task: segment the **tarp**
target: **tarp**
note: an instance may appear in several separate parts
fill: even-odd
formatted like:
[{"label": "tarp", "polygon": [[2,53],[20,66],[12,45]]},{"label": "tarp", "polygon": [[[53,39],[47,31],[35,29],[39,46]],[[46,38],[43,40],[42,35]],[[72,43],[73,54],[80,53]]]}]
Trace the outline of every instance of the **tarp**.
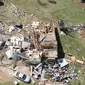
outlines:
[{"label": "tarp", "polygon": [[60,58],[62,59],[57,59],[57,61],[60,66],[60,67],[64,67],[64,66],[68,65],[68,63],[65,58]]}]

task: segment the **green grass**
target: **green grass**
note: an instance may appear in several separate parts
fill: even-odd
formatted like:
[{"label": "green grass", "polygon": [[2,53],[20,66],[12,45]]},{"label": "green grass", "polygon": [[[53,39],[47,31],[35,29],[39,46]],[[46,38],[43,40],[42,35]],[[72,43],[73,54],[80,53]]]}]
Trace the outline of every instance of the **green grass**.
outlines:
[{"label": "green grass", "polygon": [[25,20],[24,17],[17,18],[17,17],[18,16],[13,14],[14,8],[11,8],[11,3],[12,3],[18,8],[19,12],[23,15],[24,12],[27,12],[29,14],[35,14],[33,15],[39,19],[52,20],[56,20],[61,18],[62,19],[66,22],[69,23],[73,23],[73,24],[77,23],[81,23],[85,22],[85,11],[82,10],[83,6],[81,6],[78,2],[74,2],[78,0],[54,0],[58,3],[55,4],[49,3],[48,0],[2,0],[5,2],[5,6],[1,7],[0,8],[0,16],[2,20],[9,22],[16,22]]},{"label": "green grass", "polygon": [[[64,49],[65,53],[70,53],[80,59],[83,59],[80,57],[85,57],[85,38],[79,38],[79,34],[78,34],[75,32],[74,32],[70,34],[74,37],[68,36],[70,35],[65,36],[61,36],[61,39],[62,45]],[[79,50],[80,51],[77,50],[78,48]]]},{"label": "green grass", "polygon": [[85,72],[85,69],[81,70],[82,68],[81,66],[77,65],[73,65],[75,64],[71,65],[71,68],[73,66],[74,67],[75,66],[78,72],[80,69],[81,71],[81,73],[78,73],[78,77],[74,80],[70,81],[68,85],[85,85],[85,74],[82,73]]},{"label": "green grass", "polygon": [[[80,59],[81,61],[83,56],[85,59],[85,38],[80,38],[82,39],[78,38],[79,36],[80,35],[76,32],[74,32],[72,33],[70,34],[74,37],[68,36],[70,35],[64,36],[60,36],[60,37],[62,44],[64,50],[66,54],[69,53],[70,53],[75,56],[76,56],[76,58]],[[84,73],[85,71],[85,69],[81,70],[83,68],[85,66],[82,66],[78,64],[71,64],[69,65],[71,69],[72,67],[74,69],[75,67],[77,71],[82,70],[81,71],[81,73],[78,74],[78,78],[70,82],[68,85],[85,85],[85,74],[82,74],[83,71]],[[79,47],[80,51],[75,50],[78,49]]]},{"label": "green grass", "polygon": [[[14,85],[14,83],[8,82],[4,83],[0,83],[0,85]],[[19,84],[22,85],[31,85],[33,84],[21,83]],[[37,85],[36,83],[35,85]]]},{"label": "green grass", "polygon": [[82,10],[83,7],[78,4],[80,3],[74,2],[77,0],[56,0],[57,3],[56,4],[52,4],[48,2],[46,1],[48,0],[40,0],[41,2],[42,3],[46,5],[42,5],[38,3],[38,0],[27,0],[29,1],[25,0],[24,1],[20,0],[17,0],[16,3],[17,7],[22,11],[27,11],[28,13],[32,13],[36,15],[38,18],[43,19],[52,19],[50,20],[54,19],[58,19],[61,18],[65,20],[66,22],[79,23],[84,22],[85,21],[84,17],[85,19],[85,11]]}]

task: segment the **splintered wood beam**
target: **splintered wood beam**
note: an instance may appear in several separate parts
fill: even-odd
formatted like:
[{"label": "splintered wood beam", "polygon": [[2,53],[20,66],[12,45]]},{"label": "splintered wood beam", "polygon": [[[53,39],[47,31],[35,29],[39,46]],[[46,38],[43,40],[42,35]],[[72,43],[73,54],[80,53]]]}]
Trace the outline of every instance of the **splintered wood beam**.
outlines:
[{"label": "splintered wood beam", "polygon": [[52,41],[54,42],[50,41],[48,42],[41,42],[41,44],[39,45],[43,46],[41,47],[47,49],[45,48],[50,49],[56,48],[56,44],[57,46],[56,41]]},{"label": "splintered wood beam", "polygon": [[39,50],[39,45],[38,36],[36,32],[34,30],[33,28],[32,32],[31,36],[32,35],[33,42],[35,49]]}]

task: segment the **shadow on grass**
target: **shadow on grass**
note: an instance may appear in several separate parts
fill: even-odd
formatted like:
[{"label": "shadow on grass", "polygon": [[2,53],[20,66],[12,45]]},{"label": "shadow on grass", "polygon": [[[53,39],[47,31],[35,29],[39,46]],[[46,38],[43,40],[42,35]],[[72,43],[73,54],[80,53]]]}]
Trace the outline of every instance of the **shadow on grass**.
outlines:
[{"label": "shadow on grass", "polygon": [[56,29],[55,27],[55,33],[57,44],[57,50],[58,56],[57,54],[58,58],[64,58],[65,56],[65,55],[62,45],[58,31],[57,27]]},{"label": "shadow on grass", "polygon": [[48,0],[49,3],[56,4],[56,1],[54,0]]},{"label": "shadow on grass", "polygon": [[46,3],[42,3],[41,0],[38,0],[38,2],[41,6],[46,7],[47,7],[48,4]]},{"label": "shadow on grass", "polygon": [[64,33],[69,36],[73,38],[74,38],[74,34],[73,36],[72,33],[69,31],[65,31]]},{"label": "shadow on grass", "polygon": [[67,35],[73,38],[74,38],[74,34],[73,36],[72,31],[73,33],[72,29],[63,27],[61,27],[60,30],[62,31]]}]

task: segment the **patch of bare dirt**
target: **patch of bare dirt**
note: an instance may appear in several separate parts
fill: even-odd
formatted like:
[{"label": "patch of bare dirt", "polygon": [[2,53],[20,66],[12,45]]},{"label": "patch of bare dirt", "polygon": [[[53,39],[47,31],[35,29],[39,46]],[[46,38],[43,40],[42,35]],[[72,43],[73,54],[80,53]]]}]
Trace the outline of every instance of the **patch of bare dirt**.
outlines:
[{"label": "patch of bare dirt", "polygon": [[6,67],[0,67],[0,82],[9,82],[14,81],[13,72],[14,74],[14,72]]},{"label": "patch of bare dirt", "polygon": [[[0,70],[0,82],[15,82],[13,81],[18,80],[12,75],[14,74],[14,70],[11,70],[13,69],[6,67],[2,67],[1,65]],[[18,66],[14,69],[28,75],[30,75],[29,68],[27,67],[22,66]]]}]

